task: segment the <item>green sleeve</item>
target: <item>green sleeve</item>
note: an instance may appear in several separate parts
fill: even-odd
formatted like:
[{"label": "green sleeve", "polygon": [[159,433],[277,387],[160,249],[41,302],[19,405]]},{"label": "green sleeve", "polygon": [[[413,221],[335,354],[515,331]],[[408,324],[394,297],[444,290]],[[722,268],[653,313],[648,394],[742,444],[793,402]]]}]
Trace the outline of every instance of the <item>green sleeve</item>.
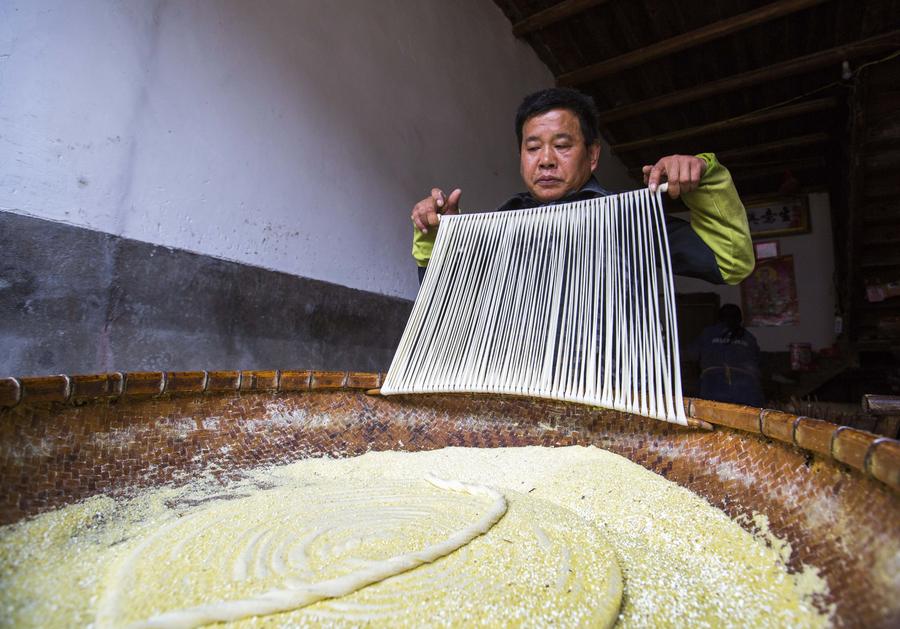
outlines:
[{"label": "green sleeve", "polygon": [[[437,233],[437,227],[430,229],[427,234],[423,234],[421,231],[414,227],[414,232],[412,248],[412,256],[419,267],[426,267],[431,257],[433,248]],[[461,213],[463,211],[457,210]]]},{"label": "green sleeve", "polygon": [[697,189],[681,196],[683,201],[690,211],[690,225],[714,253],[721,275],[727,284],[736,285],[753,271],[755,260],[746,212],[728,171],[711,152],[696,155],[707,163],[707,168]]},{"label": "green sleeve", "polygon": [[414,226],[414,232],[412,250],[412,255],[419,267],[425,267],[430,259],[437,232],[437,228],[429,229],[428,233],[424,234]]}]

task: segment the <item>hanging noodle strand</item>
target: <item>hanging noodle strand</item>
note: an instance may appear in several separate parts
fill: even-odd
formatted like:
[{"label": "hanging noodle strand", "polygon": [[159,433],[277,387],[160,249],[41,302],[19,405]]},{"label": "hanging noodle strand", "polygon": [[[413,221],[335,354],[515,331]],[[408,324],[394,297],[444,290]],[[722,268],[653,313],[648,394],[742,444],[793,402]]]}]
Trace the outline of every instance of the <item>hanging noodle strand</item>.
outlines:
[{"label": "hanging noodle strand", "polygon": [[686,425],[681,389],[673,277],[660,188],[656,193],[645,189],[574,203],[507,212],[443,216],[429,267],[382,389],[381,394],[460,392],[526,395],[595,405]]}]

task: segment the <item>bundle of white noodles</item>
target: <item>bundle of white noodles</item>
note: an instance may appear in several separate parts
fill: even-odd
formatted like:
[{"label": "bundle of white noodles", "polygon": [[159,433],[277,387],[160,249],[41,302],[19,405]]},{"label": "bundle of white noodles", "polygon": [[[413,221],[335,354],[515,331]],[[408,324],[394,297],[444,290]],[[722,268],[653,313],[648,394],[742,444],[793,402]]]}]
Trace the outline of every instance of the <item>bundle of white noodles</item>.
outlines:
[{"label": "bundle of white noodles", "polygon": [[660,192],[641,190],[573,203],[515,211],[443,216],[428,269],[381,393],[474,392],[533,396],[591,404],[686,425],[681,390],[673,278]]}]

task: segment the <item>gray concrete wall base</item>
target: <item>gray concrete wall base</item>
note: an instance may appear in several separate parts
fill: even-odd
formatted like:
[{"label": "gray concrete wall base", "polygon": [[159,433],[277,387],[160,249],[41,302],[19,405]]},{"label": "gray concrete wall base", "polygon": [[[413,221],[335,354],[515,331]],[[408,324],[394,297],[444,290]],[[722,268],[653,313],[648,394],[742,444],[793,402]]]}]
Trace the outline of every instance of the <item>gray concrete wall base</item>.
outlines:
[{"label": "gray concrete wall base", "polygon": [[411,308],[409,301],[124,238],[51,221],[0,211],[0,376],[147,370],[311,369],[377,371],[387,369]]}]

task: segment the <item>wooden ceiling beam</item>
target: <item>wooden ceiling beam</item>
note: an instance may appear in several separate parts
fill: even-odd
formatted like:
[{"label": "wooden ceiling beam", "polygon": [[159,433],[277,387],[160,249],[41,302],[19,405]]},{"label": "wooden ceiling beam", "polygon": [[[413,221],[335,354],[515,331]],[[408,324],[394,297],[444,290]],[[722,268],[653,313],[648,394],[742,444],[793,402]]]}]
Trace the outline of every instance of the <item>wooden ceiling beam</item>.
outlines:
[{"label": "wooden ceiling beam", "polygon": [[[776,189],[769,189],[770,191],[754,193],[755,194],[740,195],[741,201],[745,206],[749,206],[753,204],[771,201],[774,197],[785,196],[785,193],[781,192]],[[813,193],[826,192],[830,191],[826,185],[808,185],[800,188],[791,194],[803,195]]]},{"label": "wooden ceiling beam", "polygon": [[867,174],[877,173],[884,174],[893,174],[895,177],[897,172],[900,172],[900,150],[887,148],[879,151],[863,152],[864,167]]},{"label": "wooden ceiling beam", "polygon": [[717,152],[718,158],[723,161],[730,160],[735,160],[750,156],[762,154],[770,154],[777,153],[786,149],[821,144],[829,141],[830,137],[827,133],[819,132],[770,142]]},{"label": "wooden ceiling beam", "polygon": [[[745,166],[732,164],[728,166],[734,180],[740,182],[767,176],[782,174],[786,171],[799,172],[815,168],[823,171],[827,163],[823,156],[812,156],[803,158],[789,159],[761,165],[749,164]],[[640,168],[629,169],[629,175],[638,180],[642,180],[644,176]]]},{"label": "wooden ceiling beam", "polygon": [[[811,184],[803,186],[789,193],[780,191],[766,182],[751,179],[741,185],[741,190],[748,188],[755,190],[750,194],[739,194],[741,201],[745,207],[766,202],[770,202],[775,198],[788,196],[803,195],[814,193],[829,192],[828,186],[821,184]],[[676,214],[690,211],[679,198],[678,202],[666,203],[665,212],[669,214]],[[642,176],[634,178],[637,182],[642,182]],[[643,184],[637,183],[638,187]]]},{"label": "wooden ceiling beam", "polygon": [[612,150],[618,153],[628,152],[673,141],[771,121],[833,108],[839,103],[835,97],[826,97],[770,109],[753,112],[740,116],[637,140],[611,145]]},{"label": "wooden ceiling beam", "polygon": [[513,34],[517,37],[521,37],[528,33],[541,29],[568,18],[579,14],[592,7],[609,2],[609,0],[565,0],[538,12],[520,21],[513,25]]},{"label": "wooden ceiling beam", "polygon": [[[885,50],[900,48],[900,30],[895,30],[881,35],[839,46],[733,76],[637,102],[601,112],[600,121],[604,124],[672,106],[694,101],[726,92],[812,71],[833,64],[838,64],[845,60]],[[836,67],[835,78],[839,75]]]},{"label": "wooden ceiling beam", "polygon": [[562,74],[557,79],[558,85],[569,86],[579,85],[605,77],[670,54],[705,43],[771,20],[785,16],[821,3],[826,0],[777,0],[758,9],[749,11],[682,34],[576,70]]},{"label": "wooden ceiling beam", "polygon": [[[782,173],[787,170],[800,171],[815,167],[824,167],[825,159],[822,155],[812,156],[785,159],[781,160],[774,159],[762,164],[746,163],[748,164],[732,163],[727,164],[729,170],[735,180],[745,180],[767,175]],[[638,180],[643,178],[642,168],[629,168],[629,175]]]},{"label": "wooden ceiling beam", "polygon": [[797,172],[812,169],[819,169],[824,170],[826,162],[824,156],[815,156],[804,158],[787,160],[766,165],[742,167],[733,165],[728,167],[735,181],[739,181],[766,176],[781,174],[788,170]]}]

